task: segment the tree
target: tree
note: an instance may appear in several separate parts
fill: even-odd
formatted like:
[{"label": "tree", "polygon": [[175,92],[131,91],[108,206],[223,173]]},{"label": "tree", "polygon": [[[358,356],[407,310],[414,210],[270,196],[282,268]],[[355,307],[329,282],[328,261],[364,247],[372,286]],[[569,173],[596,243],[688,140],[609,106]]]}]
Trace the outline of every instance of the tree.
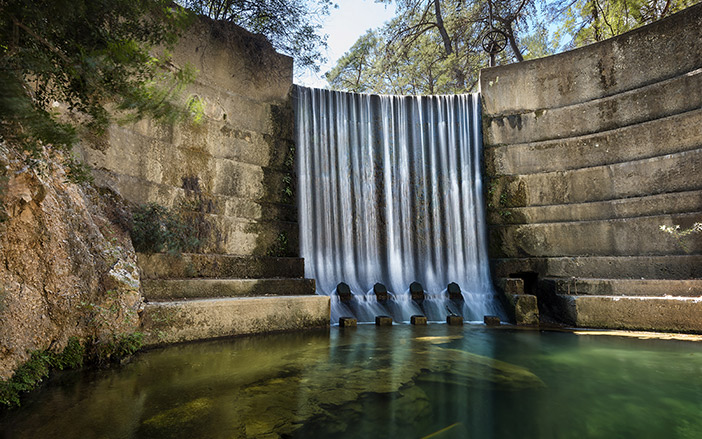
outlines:
[{"label": "tree", "polygon": [[[189,70],[175,70],[169,65],[167,49],[159,58],[152,49],[174,44],[180,30],[188,23],[188,13],[166,0],[5,0],[0,3],[0,110],[0,138],[24,150],[28,157],[37,156],[43,144],[68,154],[76,138],[76,130],[81,127],[99,132],[107,127],[116,112],[125,117],[135,118],[149,116],[159,119],[175,120],[187,113],[172,100],[178,91],[194,74]],[[68,106],[68,113],[59,118],[52,110],[58,101]]]},{"label": "tree", "polygon": [[318,34],[321,27],[318,18],[329,13],[329,9],[332,5],[332,0],[180,0],[183,5],[197,12],[214,19],[232,22],[243,27],[252,32],[265,35],[277,50],[294,58],[296,62],[296,68],[310,68],[318,71],[318,64],[325,60],[321,52],[326,46],[326,36]]},{"label": "tree", "polygon": [[558,36],[570,36],[571,42],[567,47],[577,47],[595,42],[618,35],[643,25],[651,23],[699,2],[699,0],[556,0],[548,4],[548,10],[553,21],[560,23]]},{"label": "tree", "polygon": [[[479,68],[485,66],[488,59],[481,46],[483,34],[491,28],[487,3],[478,1],[422,0],[397,0],[398,15],[382,29],[368,33],[360,39],[327,75],[331,88],[356,90],[357,85],[365,91],[385,93],[434,94],[449,93],[460,93],[473,90],[477,84]],[[508,29],[504,32],[510,40],[510,52],[499,53],[498,58],[501,63],[523,59],[518,33],[527,29],[526,14],[533,9],[533,0],[501,0],[493,11],[493,24],[500,29]]]}]

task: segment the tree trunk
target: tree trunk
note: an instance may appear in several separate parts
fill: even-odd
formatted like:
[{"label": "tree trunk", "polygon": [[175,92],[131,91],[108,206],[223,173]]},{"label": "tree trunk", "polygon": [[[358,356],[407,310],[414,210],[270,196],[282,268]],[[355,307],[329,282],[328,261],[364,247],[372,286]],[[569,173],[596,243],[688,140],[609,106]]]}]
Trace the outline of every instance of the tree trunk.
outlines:
[{"label": "tree trunk", "polygon": [[446,55],[450,55],[453,51],[451,41],[447,31],[445,27],[441,11],[440,0],[434,0],[436,20],[436,23],[443,42],[446,53]]},{"label": "tree trunk", "polygon": [[508,41],[513,52],[518,62],[522,62],[524,60],[523,56],[514,36],[514,33],[512,28],[511,23],[506,23],[505,29]]}]

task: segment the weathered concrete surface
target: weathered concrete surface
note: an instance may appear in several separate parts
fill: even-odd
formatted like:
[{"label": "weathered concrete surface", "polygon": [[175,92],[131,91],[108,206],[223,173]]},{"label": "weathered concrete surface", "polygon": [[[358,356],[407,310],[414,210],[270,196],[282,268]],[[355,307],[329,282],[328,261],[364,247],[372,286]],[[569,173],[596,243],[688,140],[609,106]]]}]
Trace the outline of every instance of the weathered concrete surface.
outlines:
[{"label": "weathered concrete surface", "polygon": [[195,279],[145,279],[142,283],[143,296],[150,301],[172,300],[198,298],[256,296],[276,295],[281,296],[315,294],[315,279],[209,279],[197,278]]},{"label": "weathered concrete surface", "polygon": [[697,69],[665,81],[648,85],[622,93],[570,106],[560,107],[546,106],[529,113],[515,113],[503,116],[489,115],[483,119],[488,130],[484,140],[492,145],[523,143],[579,136],[639,123],[690,111],[699,108],[698,102],[702,101],[702,69]]},{"label": "weathered concrete surface", "polygon": [[696,149],[702,145],[702,132],[699,128],[702,108],[642,123],[582,136],[538,142],[513,144],[505,146],[492,146],[487,149],[486,154],[494,168],[488,171],[497,175],[517,175],[561,171],[633,161]]},{"label": "weathered concrete surface", "polygon": [[597,221],[588,221],[496,226],[490,229],[491,254],[496,257],[523,257],[527,256],[548,257],[575,256],[637,256],[670,255],[702,252],[702,234],[692,234],[677,239],[671,235],[660,230],[660,226],[678,224],[685,228],[691,227],[693,222],[700,220],[700,215],[696,213],[666,215]]},{"label": "weathered concrete surface", "polygon": [[539,311],[537,297],[533,295],[525,294],[517,294],[505,293],[506,300],[508,307],[508,312],[517,325],[526,326],[533,326],[539,324]]},{"label": "weathered concrete surface", "polygon": [[586,296],[558,295],[561,302],[562,315],[568,323],[580,327],[646,330],[702,333],[702,297],[639,297],[617,296]]},{"label": "weathered concrete surface", "polygon": [[665,256],[615,256],[553,257],[497,258],[491,259],[491,269],[494,276],[499,277],[509,277],[517,273],[534,273],[544,277],[608,278],[613,279],[631,278],[660,279],[691,279],[702,278],[702,255],[667,255]]},{"label": "weathered concrete surface", "polygon": [[579,295],[605,295],[628,296],[658,296],[662,293],[666,296],[695,297],[702,297],[702,279],[686,279],[682,280],[672,279],[609,279],[575,278],[566,279],[562,278],[545,278],[540,282],[552,284],[551,288],[558,294]]},{"label": "weathered concrete surface", "polygon": [[313,295],[309,296],[297,296],[213,299],[147,303],[142,316],[142,328],[145,334],[145,342],[147,346],[196,340],[259,333],[295,330],[329,326],[330,304],[328,296]]},{"label": "weathered concrete surface", "polygon": [[490,212],[489,222],[493,224],[499,223],[510,224],[525,224],[600,220],[629,218],[702,211],[702,191],[686,191],[680,192],[595,202],[524,207],[518,208],[504,208],[499,211],[494,210]]},{"label": "weathered concrete surface", "polygon": [[524,280],[520,278],[501,278],[503,277],[495,279],[495,287],[500,291],[506,294],[525,294]]},{"label": "weathered concrete surface", "polygon": [[280,278],[302,278],[304,274],[304,259],[300,258],[255,257],[209,254],[192,254],[188,253],[175,255],[164,253],[156,253],[152,254],[138,253],[138,263],[141,270],[143,279],[210,278],[218,277],[243,279]]},{"label": "weathered concrete surface", "polygon": [[545,58],[510,65],[481,70],[481,93],[490,94],[491,99],[485,102],[487,114],[500,114],[525,112],[548,107],[555,108],[579,103],[623,92],[649,84],[666,80],[697,69],[702,65],[702,46],[698,43],[702,38],[702,5],[695,5],[682,12],[648,26],[642,27],[598,44],[591,45]]},{"label": "weathered concrete surface", "polygon": [[[563,171],[548,172],[515,176],[492,176],[490,184],[491,191],[490,201],[493,206],[501,208],[570,204],[600,201],[605,201],[658,194],[688,191],[692,192],[702,189],[702,181],[699,177],[702,172],[702,147],[688,151],[628,162]],[[695,194],[689,194],[695,199]]]},{"label": "weathered concrete surface", "polygon": [[173,62],[178,66],[189,64],[198,69],[197,79],[186,89],[185,97],[195,98],[203,105],[204,115],[201,122],[164,126],[148,120],[125,126],[112,126],[98,144],[84,143],[79,149],[80,157],[93,168],[97,185],[112,188],[130,201],[139,204],[154,202],[177,210],[204,212],[208,233],[203,242],[201,252],[249,255],[293,255],[298,252],[296,239],[298,234],[292,174],[293,139],[292,128],[292,111],[289,105],[288,94],[292,84],[292,59],[276,53],[266,39],[237,27],[201,18],[180,40],[173,52]]},{"label": "weathered concrete surface", "polygon": [[[519,277],[529,280],[528,293],[537,294],[542,310],[551,311],[572,324],[608,327],[631,329],[692,330],[682,322],[665,326],[662,319],[645,313],[672,316],[681,302],[655,300],[655,304],[641,305],[650,297],[669,295],[685,298],[696,294],[684,280],[702,278],[702,234],[675,237],[659,227],[679,225],[683,230],[702,220],[702,5],[698,4],[664,20],[606,41],[551,57],[481,71],[489,237],[493,274],[496,278]],[[571,307],[555,307],[553,297],[569,286],[581,288]],[[592,296],[605,294],[639,296],[641,301],[626,308],[610,300],[593,301]],[[572,311],[583,293],[589,296],[581,311]],[[642,326],[634,326],[635,317],[625,318],[626,309],[635,310]],[[684,308],[690,320],[698,306]],[[548,279],[562,277],[569,281]]]}]

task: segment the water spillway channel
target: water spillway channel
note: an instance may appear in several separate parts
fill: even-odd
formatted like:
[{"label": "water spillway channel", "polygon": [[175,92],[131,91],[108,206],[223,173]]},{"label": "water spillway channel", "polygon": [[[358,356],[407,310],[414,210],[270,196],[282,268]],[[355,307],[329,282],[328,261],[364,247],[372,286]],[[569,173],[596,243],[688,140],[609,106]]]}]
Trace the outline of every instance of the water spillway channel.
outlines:
[{"label": "water spillway channel", "polygon": [[[374,316],[388,314],[396,321],[409,321],[412,315],[422,314],[435,321],[444,321],[449,314],[460,314],[467,320],[481,320],[485,314],[502,314],[495,297],[489,274],[481,176],[481,156],[480,107],[478,94],[446,96],[381,96],[296,87],[295,96],[300,252],[305,261],[305,276],[316,279],[318,293],[332,296],[332,322],[343,316],[353,315],[361,321],[373,321]],[[354,299],[343,302],[335,292],[340,281],[349,286]],[[423,300],[412,300],[409,286],[418,281],[426,292]],[[376,282],[387,286],[389,300],[380,302],[372,290]],[[450,300],[446,290],[451,282],[460,285],[462,300]]]}]

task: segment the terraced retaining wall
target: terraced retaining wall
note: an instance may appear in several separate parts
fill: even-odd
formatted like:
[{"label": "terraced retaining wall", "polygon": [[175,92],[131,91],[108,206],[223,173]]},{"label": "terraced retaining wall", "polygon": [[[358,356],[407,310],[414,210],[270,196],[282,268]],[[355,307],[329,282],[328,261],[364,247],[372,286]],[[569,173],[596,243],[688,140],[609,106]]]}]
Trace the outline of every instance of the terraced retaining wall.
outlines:
[{"label": "terraced retaining wall", "polygon": [[[542,59],[482,70],[481,84],[492,269],[495,278],[522,277],[528,290],[546,300],[550,297],[580,296],[577,286],[600,284],[615,285],[607,294],[638,296],[639,285],[630,283],[632,279],[646,281],[646,295],[678,296],[670,281],[702,278],[702,233],[679,239],[660,230],[660,225],[679,225],[685,229],[702,220],[702,5],[697,5],[673,16],[606,41]],[[588,313],[578,311],[577,300],[570,297],[556,302],[554,313],[573,324],[606,327],[633,327],[655,329],[702,330],[702,322],[668,327],[644,322],[648,318],[633,311],[612,319],[581,319]],[[685,291],[687,296],[702,296],[701,282],[693,280]],[[702,320],[700,307],[689,319]],[[652,312],[660,314],[660,305]],[[593,313],[602,316],[602,309]]]},{"label": "terraced retaining wall", "polygon": [[297,224],[293,198],[292,157],[292,112],[289,106],[288,94],[292,84],[292,58],[276,53],[265,37],[252,34],[236,26],[219,24],[201,17],[179,42],[173,53],[173,63],[179,65],[192,64],[198,71],[196,81],[187,88],[186,97],[197,98],[204,106],[204,117],[201,123],[163,126],[147,120],[125,126],[112,126],[104,139],[84,143],[80,150],[82,158],[92,168],[98,185],[111,187],[130,201],[140,204],[152,202],[200,213],[207,224],[205,252],[247,255],[275,254],[279,256],[297,253]]}]

